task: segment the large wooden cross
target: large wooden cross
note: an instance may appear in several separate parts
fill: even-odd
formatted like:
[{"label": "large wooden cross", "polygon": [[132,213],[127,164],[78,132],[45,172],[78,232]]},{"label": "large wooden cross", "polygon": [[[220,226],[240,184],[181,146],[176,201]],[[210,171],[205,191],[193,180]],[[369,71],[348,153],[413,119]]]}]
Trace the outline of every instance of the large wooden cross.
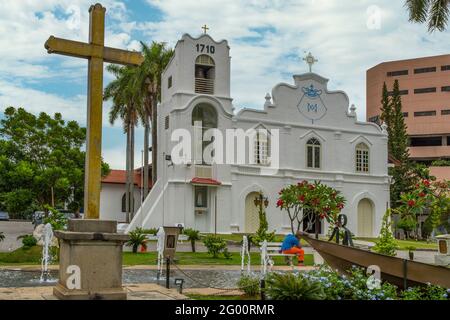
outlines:
[{"label": "large wooden cross", "polygon": [[90,16],[90,22],[89,43],[68,40],[50,36],[46,42],[45,47],[49,53],[53,53],[75,57],[88,59],[88,80],[87,103],[87,130],[85,172],[84,206],[85,218],[90,219],[99,219],[100,190],[101,184],[101,153],[102,131],[103,75],[103,62],[107,62],[128,65],[140,65],[143,61],[143,57],[140,53],[111,48],[104,46],[105,17],[105,9],[100,3],[91,6],[89,10]]}]

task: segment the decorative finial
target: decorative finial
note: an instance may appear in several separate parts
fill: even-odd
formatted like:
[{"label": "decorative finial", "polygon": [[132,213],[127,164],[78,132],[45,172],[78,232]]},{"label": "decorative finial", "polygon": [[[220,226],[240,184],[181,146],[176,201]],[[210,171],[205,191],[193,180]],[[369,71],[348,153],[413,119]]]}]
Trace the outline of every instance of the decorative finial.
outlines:
[{"label": "decorative finial", "polygon": [[204,34],[207,34],[207,30],[209,30],[209,29],[206,24],[203,26],[202,27]]},{"label": "decorative finial", "polygon": [[271,100],[271,96],[268,92],[265,97],[265,101],[266,99],[264,106],[265,107],[272,107],[273,105]]},{"label": "decorative finial", "polygon": [[311,53],[310,51],[307,56],[304,59],[303,57],[303,61],[305,61],[309,66],[309,71],[311,74],[312,70],[312,67],[315,62],[319,62],[318,61]]},{"label": "decorative finial", "polygon": [[350,108],[350,111],[349,116],[354,117],[356,117],[356,107],[353,103]]}]

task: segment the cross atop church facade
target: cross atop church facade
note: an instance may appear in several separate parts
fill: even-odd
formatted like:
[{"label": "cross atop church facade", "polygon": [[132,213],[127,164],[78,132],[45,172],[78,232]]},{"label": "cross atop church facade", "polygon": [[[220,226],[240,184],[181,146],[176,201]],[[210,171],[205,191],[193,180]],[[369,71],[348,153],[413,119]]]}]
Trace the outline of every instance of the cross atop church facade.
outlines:
[{"label": "cross atop church facade", "polygon": [[204,27],[203,25],[202,28],[205,35],[207,33],[207,29],[208,31],[209,29],[205,23]]},{"label": "cross atop church facade", "polygon": [[141,53],[106,47],[104,45],[105,21],[105,14],[106,10],[100,3],[91,6],[89,10],[90,16],[89,42],[87,43],[63,39],[50,36],[44,45],[48,53],[53,53],[80,58],[88,59],[87,129],[85,171],[84,208],[85,218],[92,219],[99,219],[100,194],[101,180],[101,157],[102,123],[103,81],[103,62],[115,63],[125,65],[140,65],[144,59]]},{"label": "cross atop church facade", "polygon": [[310,53],[312,52],[309,52],[307,56],[304,59],[303,57],[303,61],[305,61],[309,66],[309,71],[311,74],[312,70],[312,66],[317,62],[319,61]]}]

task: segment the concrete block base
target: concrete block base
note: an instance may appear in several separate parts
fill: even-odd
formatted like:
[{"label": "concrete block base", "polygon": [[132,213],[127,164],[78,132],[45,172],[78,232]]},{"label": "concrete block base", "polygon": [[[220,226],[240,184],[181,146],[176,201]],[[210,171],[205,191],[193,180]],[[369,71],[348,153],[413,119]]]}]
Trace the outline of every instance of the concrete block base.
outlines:
[{"label": "concrete block base", "polygon": [[[59,282],[53,291],[54,295],[60,299],[69,300],[114,299],[126,299],[126,292],[122,286],[122,249],[123,245],[128,239],[128,235],[125,235],[116,233],[116,223],[111,221],[91,220],[77,220],[69,223],[68,231],[56,231],[55,234],[60,241]],[[82,228],[84,224],[86,228]]]},{"label": "concrete block base", "polygon": [[435,264],[440,266],[444,266],[446,267],[450,266],[450,255],[435,255]]},{"label": "concrete block base", "polygon": [[63,300],[127,300],[127,294],[126,290],[122,288],[105,289],[97,289],[93,291],[81,290],[70,290],[58,283],[56,287],[53,288],[53,295],[57,298]]}]

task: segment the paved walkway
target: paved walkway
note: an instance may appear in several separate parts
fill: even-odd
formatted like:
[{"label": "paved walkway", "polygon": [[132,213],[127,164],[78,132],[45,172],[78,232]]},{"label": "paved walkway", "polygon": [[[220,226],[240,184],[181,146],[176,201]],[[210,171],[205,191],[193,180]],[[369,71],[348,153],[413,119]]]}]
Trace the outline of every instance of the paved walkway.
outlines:
[{"label": "paved walkway", "polygon": [[34,229],[32,223],[28,221],[0,221],[0,232],[3,232],[5,236],[5,240],[0,242],[0,252],[6,252],[15,250],[23,245],[20,239],[18,241],[17,237],[26,234],[32,234]]},{"label": "paved walkway", "polygon": [[[185,300],[189,297],[178,293],[176,289],[167,289],[156,284],[131,284],[124,287],[127,292],[128,300]],[[54,287],[26,287],[22,288],[0,288],[0,300],[56,300],[52,293]]]},{"label": "paved walkway", "polygon": [[[237,271],[241,270],[241,265],[178,265],[183,270],[214,270],[233,271]],[[41,271],[41,265],[19,265],[17,266],[0,266],[0,270],[29,271]],[[157,265],[135,265],[133,266],[124,266],[123,269],[126,270],[157,270]],[[273,271],[288,271],[293,270],[292,267],[285,265],[277,265],[273,267]],[[310,271],[315,268],[312,266],[294,266],[294,270],[299,271]],[[50,271],[57,271],[60,267],[57,265],[51,265],[48,267]],[[250,267],[254,271],[260,271],[260,265],[255,265]]]}]

